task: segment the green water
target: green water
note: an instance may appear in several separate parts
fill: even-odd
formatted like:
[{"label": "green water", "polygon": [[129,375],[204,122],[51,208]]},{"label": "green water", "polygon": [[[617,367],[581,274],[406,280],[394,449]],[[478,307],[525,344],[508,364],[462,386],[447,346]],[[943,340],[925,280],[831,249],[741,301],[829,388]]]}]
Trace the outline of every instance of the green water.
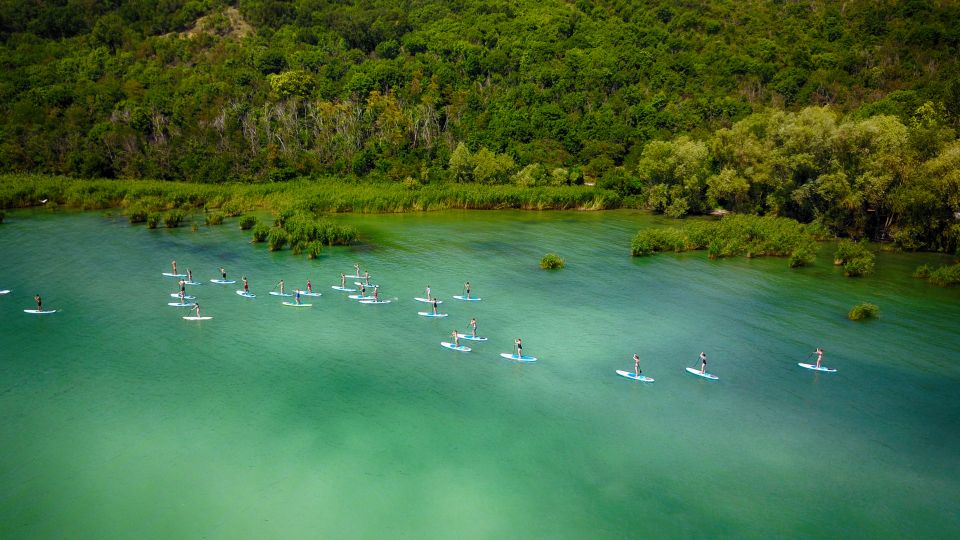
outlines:
[{"label": "green water", "polygon": [[[703,253],[629,258],[629,237],[655,218],[628,212],[588,213],[452,212],[421,215],[337,216],[358,227],[368,244],[328,251],[315,261],[250,245],[234,223],[212,228],[149,231],[99,214],[60,215],[13,213],[0,228],[0,288],[14,291],[0,298],[0,538],[594,538],[705,537],[944,538],[960,536],[960,367],[960,291],[935,288],[908,276],[921,262],[944,262],[933,255],[880,255],[877,276],[847,280],[823,256],[815,267],[790,271],[783,259],[707,261]],[[175,281],[161,277],[172,259],[205,284],[191,288],[212,320],[196,324],[179,319],[186,312],[166,305]],[[360,306],[328,288],[358,260],[392,303]],[[282,278],[291,289],[310,279],[322,295],[311,309],[288,309],[266,293]],[[465,355],[439,347],[454,327],[464,330],[472,316],[489,340]],[[222,264],[232,278],[249,277],[255,301],[208,282]],[[427,305],[412,301],[429,284],[444,299],[445,321],[416,316]],[[858,324],[844,319],[849,307],[870,300],[881,307],[881,319]],[[796,367],[818,345],[836,374],[817,374]],[[656,383],[641,385],[617,376],[614,369],[631,369],[634,351]],[[519,364],[499,357],[519,335],[539,363]],[[707,350],[717,383],[685,374],[700,350]],[[45,318],[23,314],[36,292],[61,312]],[[536,264],[546,251],[557,251],[568,261],[565,270],[544,273]],[[467,279],[483,301],[467,305],[450,299]]]}]

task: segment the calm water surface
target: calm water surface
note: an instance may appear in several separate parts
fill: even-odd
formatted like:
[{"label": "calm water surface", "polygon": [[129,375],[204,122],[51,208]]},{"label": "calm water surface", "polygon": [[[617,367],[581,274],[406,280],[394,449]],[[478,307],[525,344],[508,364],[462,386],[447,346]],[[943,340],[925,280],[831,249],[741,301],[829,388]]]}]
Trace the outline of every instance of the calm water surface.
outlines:
[{"label": "calm water surface", "polygon": [[[329,250],[315,261],[250,245],[232,221],[222,227],[149,231],[100,214],[13,213],[0,227],[0,288],[14,291],[0,298],[0,534],[4,538],[295,538],[597,538],[702,537],[947,538],[960,536],[960,336],[960,291],[935,288],[908,276],[921,262],[947,262],[932,255],[880,255],[877,275],[857,281],[841,277],[825,255],[811,268],[789,270],[784,259],[709,261],[703,253],[630,258],[630,236],[657,218],[630,212],[584,213],[459,212],[335,217],[360,229],[364,245]],[[176,282],[161,276],[173,259],[205,284],[189,288],[213,321],[184,322],[182,309],[166,306]],[[361,306],[329,288],[358,261],[393,303]],[[310,280],[323,295],[308,309],[291,309],[267,293],[282,278],[290,289]],[[439,347],[454,328],[465,330],[471,316],[490,340],[463,354]],[[429,284],[443,300],[444,321],[417,317],[427,306],[412,300]],[[873,301],[883,310],[881,319],[858,324],[845,319],[845,312],[858,301]],[[238,297],[234,287],[210,284],[222,265],[232,279],[248,276],[255,300]],[[819,345],[837,374],[817,374],[796,367]],[[614,369],[631,369],[634,351],[656,383],[640,384],[615,376]],[[518,336],[539,362],[520,365],[500,357]],[[705,349],[716,383],[683,372]],[[538,270],[537,261],[548,250],[562,254],[568,267],[555,273]],[[46,317],[25,315],[36,292],[61,313]],[[450,299],[468,279],[481,302],[468,304]]]}]

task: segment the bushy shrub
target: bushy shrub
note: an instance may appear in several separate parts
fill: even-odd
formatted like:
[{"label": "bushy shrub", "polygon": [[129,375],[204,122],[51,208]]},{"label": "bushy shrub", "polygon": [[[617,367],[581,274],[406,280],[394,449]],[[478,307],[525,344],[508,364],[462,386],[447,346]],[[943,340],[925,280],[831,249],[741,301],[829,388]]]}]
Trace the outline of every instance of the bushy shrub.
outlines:
[{"label": "bushy shrub", "polygon": [[308,244],[306,250],[308,259],[314,259],[318,257],[322,252],[323,248],[323,244],[318,241],[313,241]]},{"label": "bushy shrub", "polygon": [[265,224],[259,223],[253,227],[252,232],[252,242],[257,243],[266,241],[267,237],[270,232],[270,227]]},{"label": "bushy shrub", "polygon": [[179,210],[170,210],[164,214],[163,219],[164,223],[167,228],[177,228],[183,220],[185,216],[183,212]]},{"label": "bushy shrub", "polygon": [[851,320],[861,320],[871,318],[879,317],[879,308],[874,304],[865,302],[855,305],[849,312],[847,317]]},{"label": "bushy shrub", "polygon": [[875,255],[870,250],[865,241],[857,242],[845,239],[840,241],[834,256],[834,265],[843,265],[844,275],[850,277],[866,276],[873,272]]},{"label": "bushy shrub", "polygon": [[216,225],[222,225],[224,218],[224,214],[220,212],[213,212],[205,215],[205,223],[207,226]]},{"label": "bushy shrub", "polygon": [[267,236],[268,249],[271,251],[277,251],[283,249],[289,240],[288,233],[281,228],[277,227],[278,228],[272,228]]},{"label": "bushy shrub", "polygon": [[930,272],[929,278],[929,282],[938,286],[945,287],[960,284],[960,264],[956,264],[949,266],[944,266],[934,271]]},{"label": "bushy shrub", "polygon": [[157,228],[159,224],[163,219],[163,214],[159,213],[152,213],[147,217],[146,224],[147,228],[152,229]]},{"label": "bushy shrub", "polygon": [[245,215],[240,218],[239,222],[239,226],[241,230],[248,230],[253,228],[258,222],[257,217],[250,215]]},{"label": "bushy shrub", "polygon": [[564,259],[557,254],[553,253],[549,253],[544,255],[539,264],[542,269],[560,269],[564,267],[565,263]]},{"label": "bushy shrub", "polygon": [[916,268],[913,274],[913,278],[924,279],[928,279],[931,273],[931,269],[929,265],[925,264]]},{"label": "bushy shrub", "polygon": [[143,223],[147,220],[149,212],[146,205],[137,203],[131,206],[126,209],[125,214],[131,224]]}]

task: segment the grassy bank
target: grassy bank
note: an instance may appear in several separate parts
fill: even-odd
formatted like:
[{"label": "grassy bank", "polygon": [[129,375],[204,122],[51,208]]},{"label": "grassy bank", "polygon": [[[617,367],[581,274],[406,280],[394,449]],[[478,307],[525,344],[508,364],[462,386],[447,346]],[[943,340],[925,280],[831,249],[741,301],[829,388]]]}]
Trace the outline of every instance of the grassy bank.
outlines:
[{"label": "grassy bank", "polygon": [[374,213],[455,209],[564,209],[597,210],[619,207],[621,199],[614,191],[585,186],[562,186],[524,187],[508,185],[487,186],[453,183],[408,186],[401,184],[358,184],[329,179],[325,180],[254,184],[205,184],[141,180],[82,180],[59,176],[13,174],[0,176],[0,208],[19,208],[35,206],[47,199],[47,204],[86,210],[120,208],[129,216],[139,217],[152,213],[174,210],[214,210],[232,217],[251,210],[330,212],[363,212]]}]

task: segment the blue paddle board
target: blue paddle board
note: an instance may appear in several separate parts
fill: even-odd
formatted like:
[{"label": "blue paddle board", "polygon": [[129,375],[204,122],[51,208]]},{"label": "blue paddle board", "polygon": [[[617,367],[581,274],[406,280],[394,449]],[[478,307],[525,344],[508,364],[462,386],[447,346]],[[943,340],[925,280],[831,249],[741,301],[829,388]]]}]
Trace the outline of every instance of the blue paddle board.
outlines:
[{"label": "blue paddle board", "polygon": [[698,368],[686,367],[686,371],[697,376],[705,378],[711,380],[717,380],[720,378],[710,373],[702,373]]},{"label": "blue paddle board", "polygon": [[237,290],[236,293],[237,294],[243,297],[250,298],[255,298],[256,296],[255,294],[247,291],[241,290]]},{"label": "blue paddle board", "polygon": [[[413,298],[417,301],[425,303],[433,303],[433,300],[431,300],[426,298],[418,297]],[[442,300],[436,300],[437,304],[439,304],[443,303]]]},{"label": "blue paddle board", "polygon": [[161,274],[166,277],[183,278],[188,276],[185,274],[173,273],[167,272],[165,272]]},{"label": "blue paddle board", "polygon": [[464,301],[480,301],[481,299],[482,298],[476,297],[468,297],[460,295],[454,295],[453,298]]},{"label": "blue paddle board", "polygon": [[391,300],[383,300],[385,299],[378,300],[374,300],[370,299],[372,300],[360,300],[359,303],[366,304],[386,304],[391,302]]},{"label": "blue paddle board", "polygon": [[455,345],[449,342],[440,342],[441,346],[449,349],[458,351],[463,352],[470,352],[472,348],[462,345]]},{"label": "blue paddle board", "polygon": [[422,312],[418,312],[418,315],[426,317],[436,317],[440,318],[449,316],[445,313],[437,313],[435,314],[431,312],[426,312],[420,311]]},{"label": "blue paddle board", "polygon": [[318,292],[314,292],[300,291],[300,294],[303,296],[318,297],[322,295],[322,293]]},{"label": "blue paddle board", "polygon": [[235,284],[236,282],[237,281],[233,280],[213,279],[210,280],[211,283],[220,284]]},{"label": "blue paddle board", "polygon": [[281,303],[286,306],[293,307],[312,307],[312,304],[308,303],[302,303],[298,304],[294,302],[285,301]]},{"label": "blue paddle board", "polygon": [[356,290],[357,289],[344,287],[336,286],[331,286],[332,289],[343,292],[355,292]]},{"label": "blue paddle board", "polygon": [[815,364],[802,363],[798,363],[798,365],[807,369],[811,370],[824,372],[828,372],[832,373],[838,370],[822,366],[818,368]]},{"label": "blue paddle board", "polygon": [[461,339],[465,339],[475,341],[487,341],[488,339],[489,338],[479,336],[475,336],[468,334],[458,333],[457,336]]},{"label": "blue paddle board", "polygon": [[192,303],[185,303],[171,302],[167,304],[168,306],[179,307],[192,307],[195,305]]},{"label": "blue paddle board", "polygon": [[535,357],[523,355],[524,356],[519,356],[515,354],[509,353],[500,353],[500,356],[509,359],[517,361],[526,362],[532,362],[537,361],[537,358]]},{"label": "blue paddle board", "polygon": [[630,379],[643,382],[654,382],[655,379],[641,375],[637,376],[635,373],[622,370],[616,370],[617,374]]}]

